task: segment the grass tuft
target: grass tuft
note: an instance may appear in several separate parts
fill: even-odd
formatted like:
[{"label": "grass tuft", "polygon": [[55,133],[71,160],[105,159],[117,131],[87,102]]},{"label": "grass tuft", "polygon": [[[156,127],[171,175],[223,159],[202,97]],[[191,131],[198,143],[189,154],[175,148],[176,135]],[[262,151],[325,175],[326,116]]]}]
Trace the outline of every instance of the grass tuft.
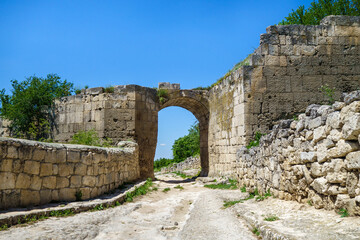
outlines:
[{"label": "grass tuft", "polygon": [[348,217],[349,215],[348,211],[346,210],[348,209],[342,208],[341,208],[338,213],[339,215],[340,213],[341,217]]},{"label": "grass tuft", "polygon": [[269,216],[264,218],[265,221],[275,221],[280,219],[275,215],[271,215]]},{"label": "grass tuft", "polygon": [[173,188],[183,190],[184,188],[180,185],[178,185]]},{"label": "grass tuft", "polygon": [[203,186],[211,189],[229,189],[234,190],[232,189],[237,189],[237,181],[232,179],[229,179],[229,183],[228,184],[224,183],[214,184],[208,184]]}]

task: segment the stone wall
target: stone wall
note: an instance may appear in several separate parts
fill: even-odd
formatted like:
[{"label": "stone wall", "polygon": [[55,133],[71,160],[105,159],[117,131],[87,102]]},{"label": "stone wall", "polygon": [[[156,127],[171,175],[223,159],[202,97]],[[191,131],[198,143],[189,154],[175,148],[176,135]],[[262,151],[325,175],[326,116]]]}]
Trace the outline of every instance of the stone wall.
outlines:
[{"label": "stone wall", "polygon": [[360,123],[360,91],[345,95],[345,102],[337,102],[332,105],[310,105],[306,110],[305,114],[301,114],[297,120],[285,120],[274,126],[273,130],[261,138],[260,146],[249,149],[242,147],[237,154],[237,175],[240,185],[244,185],[251,189],[257,188],[259,192],[264,193],[269,190],[274,196],[281,199],[292,200],[311,204],[318,208],[335,209],[346,208],[351,214],[360,215]]},{"label": "stone wall", "polygon": [[140,176],[138,157],[138,148],[136,143],[126,143],[124,148],[104,148],[79,145],[44,143],[32,141],[8,138],[0,138],[0,209],[4,209],[14,207],[44,204],[54,201],[74,201],[76,192],[81,191],[83,200],[95,197],[110,191],[116,188],[124,182],[137,180]]},{"label": "stone wall", "polygon": [[162,173],[173,172],[182,172],[186,170],[194,169],[199,170],[201,169],[201,166],[200,157],[189,157],[182,162],[175,164],[172,165],[168,167],[163,167],[161,170]]},{"label": "stone wall", "polygon": [[327,84],[331,88],[335,88],[335,99],[339,99],[341,93],[357,89],[360,84],[360,27],[360,17],[338,16],[328,16],[322,20],[321,25],[317,26],[290,25],[280,26],[271,26],[267,28],[267,33],[260,36],[260,45],[250,57],[250,66],[241,67],[210,90],[209,95],[210,116],[209,121],[209,153],[210,175],[232,175],[236,170],[236,149],[247,144],[254,136],[257,131],[267,133],[279,119],[290,118],[303,111],[309,104],[324,102],[326,99],[319,89],[323,85]]}]

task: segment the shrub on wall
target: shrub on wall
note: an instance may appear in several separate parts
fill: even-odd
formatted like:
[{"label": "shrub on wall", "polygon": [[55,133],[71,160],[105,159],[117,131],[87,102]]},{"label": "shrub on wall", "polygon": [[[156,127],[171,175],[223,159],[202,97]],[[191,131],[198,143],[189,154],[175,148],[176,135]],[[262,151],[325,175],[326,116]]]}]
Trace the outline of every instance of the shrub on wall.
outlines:
[{"label": "shrub on wall", "polygon": [[110,147],[112,144],[111,140],[107,139],[103,139],[99,138],[98,133],[93,129],[92,129],[88,131],[80,131],[73,135],[70,143],[75,144],[87,145],[91,146]]},{"label": "shrub on wall", "polygon": [[321,0],[312,2],[309,8],[305,9],[304,5],[300,6],[295,10],[292,10],[288,17],[287,17],[278,24],[282,25],[296,24],[307,25],[319,25],[321,20],[325,17],[331,15],[335,15],[360,16],[360,1],[356,0]]}]

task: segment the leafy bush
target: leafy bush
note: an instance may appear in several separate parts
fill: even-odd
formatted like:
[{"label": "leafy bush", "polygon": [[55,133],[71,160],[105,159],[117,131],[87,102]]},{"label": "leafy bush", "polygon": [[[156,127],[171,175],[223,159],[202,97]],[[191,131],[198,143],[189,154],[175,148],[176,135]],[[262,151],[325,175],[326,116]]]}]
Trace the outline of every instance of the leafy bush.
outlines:
[{"label": "leafy bush", "polygon": [[176,162],[173,159],[161,158],[154,161],[154,171],[159,171],[162,169],[160,168],[166,167]]},{"label": "leafy bush", "polygon": [[164,103],[167,99],[168,97],[168,93],[166,89],[158,89],[157,91],[157,95],[159,99],[160,103]]},{"label": "leafy bush", "polygon": [[255,140],[250,141],[250,142],[246,147],[249,149],[253,147],[259,146],[260,140],[263,135],[266,135],[259,132],[256,132],[254,139]]},{"label": "leafy bush", "polygon": [[334,93],[336,89],[335,88],[331,88],[326,84],[324,85],[323,85],[318,89],[327,97],[328,101],[329,104],[333,104],[335,101],[334,97]]},{"label": "leafy bush", "polygon": [[282,25],[296,24],[307,25],[319,25],[321,20],[325,17],[329,15],[337,15],[360,16],[360,1],[348,0],[321,0],[312,2],[309,8],[305,9],[304,5],[300,6],[296,10],[292,10],[288,17],[287,17],[278,24]]},{"label": "leafy bush", "polygon": [[108,86],[104,88],[104,92],[107,93],[114,93],[115,88],[113,87],[115,86]]},{"label": "leafy bush", "polygon": [[93,128],[92,130],[86,131],[80,131],[73,135],[70,143],[75,144],[79,144],[93,146],[107,147],[111,147],[112,143],[112,141],[108,139],[100,139],[97,133]]},{"label": "leafy bush", "polygon": [[62,81],[60,77],[55,74],[48,74],[46,78],[32,76],[21,82],[14,80],[11,81],[13,90],[12,91],[12,95],[5,94],[5,89],[0,90],[0,99],[1,105],[0,112],[0,116],[4,119],[10,120],[10,127],[11,135],[15,137],[22,137],[37,140],[49,138],[54,125],[54,103],[55,99],[72,94],[73,88],[73,84],[66,81],[67,80]]}]

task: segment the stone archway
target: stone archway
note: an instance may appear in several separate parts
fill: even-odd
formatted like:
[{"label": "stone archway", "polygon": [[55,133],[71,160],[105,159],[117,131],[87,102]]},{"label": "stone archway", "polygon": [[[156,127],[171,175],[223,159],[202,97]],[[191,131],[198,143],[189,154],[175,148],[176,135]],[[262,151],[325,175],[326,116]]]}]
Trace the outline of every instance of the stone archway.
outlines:
[{"label": "stone archway", "polygon": [[172,106],[177,106],[186,109],[192,113],[196,118],[199,122],[200,136],[200,147],[201,171],[200,176],[207,176],[209,171],[209,161],[208,138],[209,116],[209,110],[208,97],[207,95],[208,91],[196,90],[182,90],[166,89],[166,94],[163,101],[160,105],[159,111],[165,108]]}]

